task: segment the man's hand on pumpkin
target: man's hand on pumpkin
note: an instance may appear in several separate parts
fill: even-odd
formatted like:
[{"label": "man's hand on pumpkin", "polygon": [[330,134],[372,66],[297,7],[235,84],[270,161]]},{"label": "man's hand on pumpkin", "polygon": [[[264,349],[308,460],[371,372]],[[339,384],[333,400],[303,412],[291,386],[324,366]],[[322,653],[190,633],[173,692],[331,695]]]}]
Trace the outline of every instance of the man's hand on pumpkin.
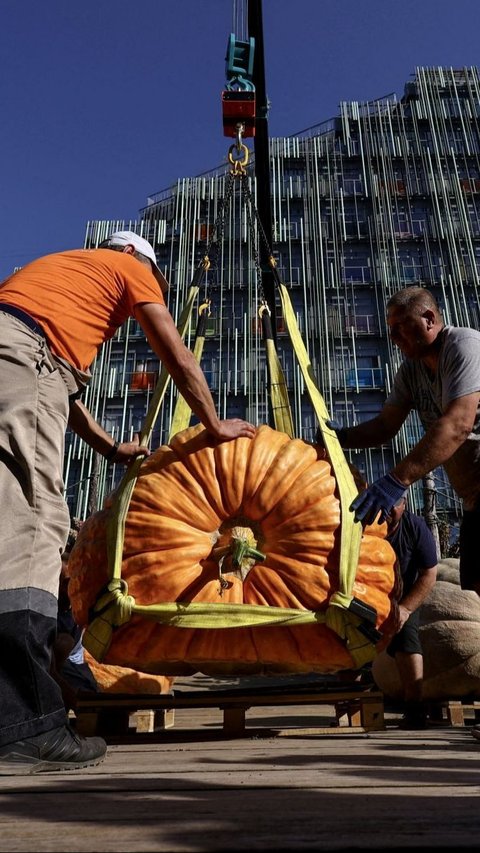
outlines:
[{"label": "man's hand on pumpkin", "polygon": [[372,524],[379,513],[380,513],[379,523],[384,522],[389,514],[393,506],[404,496],[407,486],[400,481],[391,472],[373,483],[357,496],[350,506],[350,510],[354,511],[355,515],[355,521],[363,523],[364,525]]},{"label": "man's hand on pumpkin", "polygon": [[220,420],[214,435],[215,439],[222,441],[230,441],[241,437],[245,437],[251,439],[255,437],[256,433],[256,427],[250,423],[240,418],[228,419]]}]

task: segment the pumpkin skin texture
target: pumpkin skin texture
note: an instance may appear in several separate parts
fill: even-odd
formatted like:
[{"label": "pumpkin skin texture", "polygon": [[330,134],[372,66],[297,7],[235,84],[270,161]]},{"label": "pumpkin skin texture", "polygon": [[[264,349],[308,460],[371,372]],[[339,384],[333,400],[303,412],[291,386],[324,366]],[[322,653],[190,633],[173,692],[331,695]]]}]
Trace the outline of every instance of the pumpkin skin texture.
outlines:
[{"label": "pumpkin skin texture", "polygon": [[101,664],[85,649],[85,659],[93,673],[101,692],[135,694],[161,694],[169,692],[174,681],[171,677],[147,674],[125,667]]},{"label": "pumpkin skin texture", "polygon": [[[230,442],[213,443],[202,424],[177,433],[169,446],[162,446],[141,464],[125,523],[122,574],[138,606],[177,602],[262,605],[313,611],[326,610],[331,594],[338,589],[338,563],[340,528],[340,508],[333,471],[323,449],[262,425],[253,439],[240,438]],[[103,663],[164,675],[190,675],[199,671],[209,675],[278,674],[307,672],[330,673],[356,666],[342,639],[323,623],[208,629],[168,626],[134,613],[130,621],[113,631],[111,644]],[[69,559],[70,593],[75,619],[84,627],[88,622],[88,613],[107,580],[106,524],[114,496],[109,497],[103,510],[92,515],[83,525]],[[374,525],[364,529],[353,595],[377,609],[377,629],[387,630],[396,592],[395,554],[385,538],[387,525]],[[231,545],[241,538],[266,559],[247,556],[236,562]]]}]

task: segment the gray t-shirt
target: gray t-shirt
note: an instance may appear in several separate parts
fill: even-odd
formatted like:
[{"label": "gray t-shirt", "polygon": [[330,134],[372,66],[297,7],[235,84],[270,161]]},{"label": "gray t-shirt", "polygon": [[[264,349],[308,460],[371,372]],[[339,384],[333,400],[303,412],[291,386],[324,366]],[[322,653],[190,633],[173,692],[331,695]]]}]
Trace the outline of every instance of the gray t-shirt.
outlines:
[{"label": "gray t-shirt", "polygon": [[[395,377],[392,391],[387,398],[386,403],[416,410],[425,430],[441,416],[451,401],[480,390],[480,332],[466,328],[447,326],[441,331],[442,339],[437,372],[434,377],[421,361],[405,359]],[[463,499],[465,509],[472,509],[480,497],[480,409],[479,405],[473,429],[468,438],[443,466],[453,488],[459,497]]]}]

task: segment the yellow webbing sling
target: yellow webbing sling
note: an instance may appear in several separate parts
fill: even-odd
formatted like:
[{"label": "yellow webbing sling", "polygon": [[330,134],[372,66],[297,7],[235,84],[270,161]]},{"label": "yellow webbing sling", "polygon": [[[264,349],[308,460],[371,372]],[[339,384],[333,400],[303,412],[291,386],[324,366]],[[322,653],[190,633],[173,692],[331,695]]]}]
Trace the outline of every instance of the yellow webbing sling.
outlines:
[{"label": "yellow webbing sling", "polygon": [[[287,289],[278,277],[274,259],[270,257],[270,264],[273,268],[275,281],[280,293],[284,320],[314,408],[337,482],[341,509],[339,590],[330,597],[326,618],[327,625],[344,639],[348,636],[350,645],[360,642],[360,648],[364,648],[364,641],[356,629],[358,624],[352,613],[351,607],[359,606],[362,613],[362,605],[353,598],[352,591],[357,569],[362,531],[360,525],[354,523],[349,507],[358,490],[335,432],[328,428],[324,422],[330,418],[323,399],[317,387],[307,352],[300,334]],[[273,339],[271,323],[271,314],[264,300],[258,314],[261,318],[269,372],[272,410],[276,429],[285,432],[293,439],[294,433],[288,390]],[[362,629],[370,633],[372,643],[378,639],[372,624],[375,614],[367,612],[367,624],[362,623]],[[356,652],[357,659],[361,652]]]},{"label": "yellow webbing sling", "polygon": [[275,347],[272,330],[270,309],[265,301],[263,301],[258,312],[262,322],[263,338],[265,344],[269,377],[269,387],[273,418],[276,430],[286,433],[290,438],[294,438],[294,430],[288,391],[282,368]]},{"label": "yellow webbing sling", "polygon": [[323,398],[317,387],[310,360],[300,333],[287,288],[276,275],[282,305],[283,315],[310,398],[317,417],[325,446],[336,478],[341,510],[340,552],[339,573],[339,590],[330,597],[327,623],[341,635],[342,629],[337,623],[345,618],[350,619],[351,615],[348,611],[353,599],[352,590],[357,570],[362,532],[362,526],[354,521],[354,515],[349,509],[351,503],[358,494],[358,490],[335,431],[326,426],[326,422],[330,417]]},{"label": "yellow webbing sling", "polygon": [[[308,354],[300,334],[287,289],[280,279],[262,223],[254,204],[245,174],[241,176],[243,192],[248,202],[247,212],[249,221],[255,220],[260,238],[268,258],[268,262],[281,297],[283,316],[319,425],[337,482],[341,512],[339,590],[330,598],[326,623],[342,637],[347,623],[351,623],[355,612],[362,616],[361,628],[373,643],[379,640],[379,635],[374,626],[376,615],[373,609],[354,598],[352,594],[358,563],[362,530],[361,525],[354,522],[354,517],[349,508],[358,492],[351,472],[335,432],[326,426],[329,416],[326,406],[317,386]],[[273,406],[274,393],[279,400],[279,409],[289,410],[288,393],[285,383],[279,383],[271,392]],[[275,362],[276,357],[270,356],[274,376],[277,369]],[[284,431],[293,436],[293,432],[287,422]],[[273,341],[267,341],[267,355],[273,346]]]},{"label": "yellow webbing sling", "polygon": [[[169,444],[174,436],[188,427],[191,419],[191,409],[183,396],[179,392],[171,423],[168,441]],[[210,313],[210,301],[205,301],[199,308],[199,319],[197,325],[193,354],[199,364],[202,357],[205,340],[206,321]]]},{"label": "yellow webbing sling", "polygon": [[[106,528],[108,566],[111,578],[105,593],[100,596],[94,607],[94,612],[99,614],[89,625],[83,636],[83,645],[100,661],[110,644],[112,626],[122,624],[130,618],[133,598],[129,596],[126,583],[121,577],[122,559],[126,517],[140,467],[143,461],[142,457],[137,457],[127,469],[118,487],[116,497],[111,509]],[[140,444],[148,446],[156,419],[171,377],[163,366],[158,381],[152,396],[140,437]],[[188,293],[187,298],[178,323],[179,334],[184,337],[199,289],[194,279]],[[105,596],[116,605],[111,609],[116,621],[111,621],[108,628],[100,614],[105,610]]]}]

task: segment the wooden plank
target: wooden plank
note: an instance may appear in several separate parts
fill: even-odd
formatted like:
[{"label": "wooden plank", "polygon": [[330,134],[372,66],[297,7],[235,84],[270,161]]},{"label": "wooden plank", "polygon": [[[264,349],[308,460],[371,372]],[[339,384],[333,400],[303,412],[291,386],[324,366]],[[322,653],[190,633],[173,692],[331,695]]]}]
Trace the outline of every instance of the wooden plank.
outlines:
[{"label": "wooden plank", "polygon": [[461,701],[451,701],[446,703],[447,713],[447,718],[451,726],[464,726],[464,713]]},{"label": "wooden plank", "polygon": [[142,709],[195,708],[249,706],[268,706],[334,704],[344,702],[361,701],[366,703],[383,701],[383,693],[375,691],[310,692],[246,692],[212,691],[178,692],[174,694],[115,694],[111,693],[79,694],[77,704],[78,711],[97,711],[112,708],[134,711]]},{"label": "wooden plank", "polygon": [[361,724],[366,731],[380,730],[384,728],[384,709],[383,696],[371,702],[361,702],[360,714],[361,718]]},{"label": "wooden plank", "polygon": [[446,721],[451,727],[462,727],[474,723],[479,719],[480,713],[480,701],[475,701],[468,702],[457,700],[441,700],[429,702],[429,715],[431,720],[437,722],[442,722]]},{"label": "wooden plank", "polygon": [[[173,714],[175,709],[190,709],[217,708],[223,712],[223,732],[232,737],[246,735],[246,712],[253,707],[271,707],[333,705],[336,711],[337,725],[342,728],[349,727],[365,731],[384,729],[383,694],[378,691],[356,691],[299,693],[291,692],[198,691],[172,694],[89,694],[79,698],[76,713],[77,730],[83,735],[100,734],[126,734],[133,729],[139,732],[153,732],[162,728],[162,722],[156,714]],[[173,726],[173,717],[169,717],[168,724]]]},{"label": "wooden plank", "polygon": [[245,734],[246,728],[246,712],[248,709],[248,706],[243,707],[223,707],[223,729],[225,734],[233,737],[237,737]]}]

